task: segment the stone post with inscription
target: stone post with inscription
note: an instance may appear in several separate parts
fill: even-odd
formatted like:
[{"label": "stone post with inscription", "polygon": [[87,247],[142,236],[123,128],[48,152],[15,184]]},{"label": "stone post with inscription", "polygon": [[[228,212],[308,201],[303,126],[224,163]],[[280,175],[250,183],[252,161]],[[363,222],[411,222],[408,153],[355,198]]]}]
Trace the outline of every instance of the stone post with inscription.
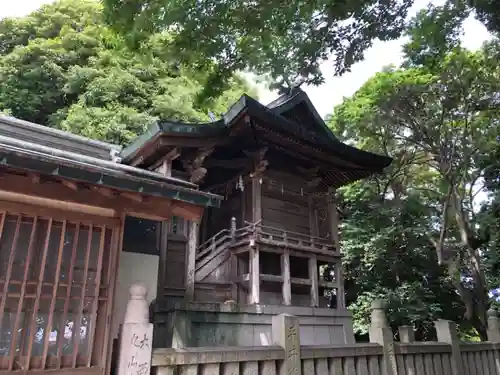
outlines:
[{"label": "stone post with inscription", "polygon": [[281,314],[272,317],[272,336],[273,344],[281,347],[285,350],[284,369],[284,374],[291,375],[302,375],[300,348],[299,325],[298,317],[286,314]]},{"label": "stone post with inscription", "polygon": [[398,375],[398,371],[394,349],[394,339],[392,329],[389,327],[385,313],[385,303],[381,300],[373,300],[371,307],[371,323],[369,332],[370,342],[379,344],[383,346],[383,375]]},{"label": "stone post with inscription", "polygon": [[150,375],[152,351],[153,325],[149,321],[149,306],[147,300],[147,288],[141,284],[132,284],[129,289],[130,295],[126,310],[124,322],[120,335],[120,343],[118,357],[118,370],[117,375]]}]

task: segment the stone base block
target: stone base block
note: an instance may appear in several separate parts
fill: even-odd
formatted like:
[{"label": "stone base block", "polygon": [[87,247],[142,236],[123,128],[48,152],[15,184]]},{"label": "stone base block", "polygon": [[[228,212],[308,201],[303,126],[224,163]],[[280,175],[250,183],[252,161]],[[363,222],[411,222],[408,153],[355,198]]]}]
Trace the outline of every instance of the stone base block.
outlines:
[{"label": "stone base block", "polygon": [[283,313],[298,316],[299,322],[301,345],[330,345],[351,344],[355,342],[354,338],[351,313],[347,310],[282,306],[197,303],[179,303],[172,307],[156,313],[155,322],[155,347],[170,347],[179,348],[183,347],[226,346],[265,346],[272,345],[272,317]]}]

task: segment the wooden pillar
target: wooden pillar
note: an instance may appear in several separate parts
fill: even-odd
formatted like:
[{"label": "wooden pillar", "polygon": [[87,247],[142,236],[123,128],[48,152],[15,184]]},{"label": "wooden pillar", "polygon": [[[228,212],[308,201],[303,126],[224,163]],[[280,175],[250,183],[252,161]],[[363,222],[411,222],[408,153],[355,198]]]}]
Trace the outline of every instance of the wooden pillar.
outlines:
[{"label": "wooden pillar", "polygon": [[252,190],[252,223],[256,223],[262,220],[262,207],[261,203],[262,197],[261,198],[262,190],[262,186],[260,182],[260,178],[252,178],[251,182]]},{"label": "wooden pillar", "polygon": [[329,188],[327,197],[328,201],[328,208],[329,228],[332,240],[334,245],[337,252],[340,252],[339,229],[339,221],[336,203],[335,198],[335,191],[336,190]]},{"label": "wooden pillar", "polygon": [[[328,210],[329,226],[332,240],[335,247],[337,253],[340,253],[339,223],[338,213],[335,198],[335,190],[330,188],[329,188],[327,197],[328,201]],[[337,290],[336,294],[337,300],[337,309],[345,308],[344,280],[341,259],[338,259],[335,266],[335,274],[337,286]]]},{"label": "wooden pillar", "polygon": [[282,290],[283,304],[286,305],[291,305],[291,286],[290,263],[290,257],[289,252],[286,248],[281,256],[281,267],[283,282],[282,286]]},{"label": "wooden pillar", "polygon": [[319,296],[318,285],[318,271],[317,260],[316,255],[312,255],[309,259],[309,274],[311,282],[310,296],[311,298],[311,306],[314,307],[318,307]]},{"label": "wooden pillar", "polygon": [[249,254],[250,262],[250,304],[260,304],[260,275],[259,254],[258,245],[255,245],[250,248]]},{"label": "wooden pillar", "polygon": [[164,294],[166,275],[167,254],[168,244],[169,221],[158,222],[158,229],[157,227],[158,235],[159,262],[157,290],[156,297],[156,302],[160,301],[164,299]]},{"label": "wooden pillar", "polygon": [[[250,273],[250,304],[260,304],[260,261],[258,244],[255,244],[250,247],[249,255]],[[252,222],[255,223],[260,222],[262,218],[261,193],[261,187],[260,178],[255,177],[251,179],[252,193]]]},{"label": "wooden pillar", "polygon": [[[238,265],[238,259],[236,254],[235,254],[231,250],[230,255],[230,270],[229,272],[232,285],[231,290],[231,299],[236,302],[238,298],[238,278],[239,274]],[[236,240],[236,218],[232,216],[230,223],[230,227],[231,245],[235,244]]]},{"label": "wooden pillar", "polygon": [[194,297],[195,281],[195,271],[196,253],[197,245],[198,227],[198,223],[191,221],[188,224],[188,239],[186,257],[186,286],[185,297],[186,301],[193,301]]}]

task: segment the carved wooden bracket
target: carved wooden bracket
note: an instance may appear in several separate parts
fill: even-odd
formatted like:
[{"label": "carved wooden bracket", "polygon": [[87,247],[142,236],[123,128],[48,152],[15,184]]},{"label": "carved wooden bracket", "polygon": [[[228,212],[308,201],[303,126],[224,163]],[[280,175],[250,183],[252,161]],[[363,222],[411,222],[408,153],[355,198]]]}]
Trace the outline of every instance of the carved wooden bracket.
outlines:
[{"label": "carved wooden bracket", "polygon": [[202,166],[205,160],[214,150],[214,148],[206,148],[200,150],[190,161],[184,160],[183,163],[184,167],[190,176],[190,182],[198,184],[203,180],[208,170]]},{"label": "carved wooden bracket", "polygon": [[268,149],[269,148],[265,147],[257,151],[252,152],[246,151],[244,151],[245,154],[251,158],[252,158],[253,162],[253,170],[250,174],[251,179],[252,178],[257,178],[261,177],[264,172],[269,164],[267,160],[263,159]]}]

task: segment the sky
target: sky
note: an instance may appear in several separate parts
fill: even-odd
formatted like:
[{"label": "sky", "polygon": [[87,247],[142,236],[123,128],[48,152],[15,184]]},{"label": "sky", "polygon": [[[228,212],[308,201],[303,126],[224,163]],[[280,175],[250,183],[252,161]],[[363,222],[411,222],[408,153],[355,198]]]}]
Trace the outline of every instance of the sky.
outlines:
[{"label": "sky", "polygon": [[[405,40],[401,38],[397,40],[387,42],[375,41],[372,47],[366,51],[364,60],[354,65],[350,72],[338,77],[334,77],[332,63],[327,61],[321,67],[326,80],[324,84],[315,87],[303,86],[302,88],[308,95],[322,117],[332,112],[334,106],[341,103],[344,97],[352,96],[360,86],[372,76],[386,66],[391,64],[398,65],[402,60],[401,48]],[[45,4],[52,2],[52,0],[0,0],[0,18],[7,17],[17,17],[25,15]],[[475,19],[470,18],[465,22],[462,40],[464,47],[473,50],[478,49],[483,42],[491,38],[485,27]],[[414,15],[418,10],[423,8],[429,3],[440,4],[445,0],[416,0],[414,5],[409,14]],[[266,104],[276,98],[277,94],[261,87],[259,94],[260,101]]]}]

